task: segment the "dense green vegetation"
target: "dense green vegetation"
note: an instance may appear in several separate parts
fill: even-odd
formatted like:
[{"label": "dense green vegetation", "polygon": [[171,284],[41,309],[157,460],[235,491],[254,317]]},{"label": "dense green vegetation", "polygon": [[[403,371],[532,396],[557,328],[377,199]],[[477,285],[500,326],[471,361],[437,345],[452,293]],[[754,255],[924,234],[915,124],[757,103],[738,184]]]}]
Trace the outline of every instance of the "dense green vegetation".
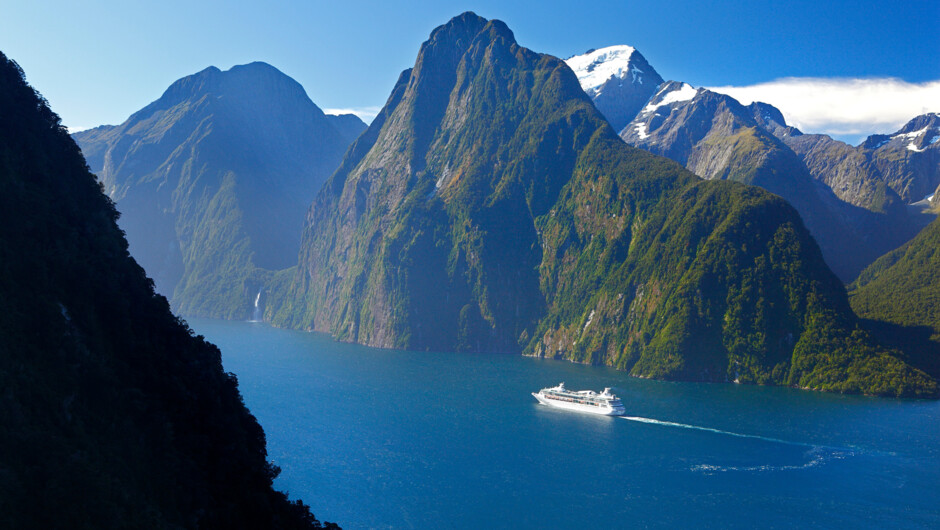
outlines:
[{"label": "dense green vegetation", "polygon": [[116,224],[118,213],[88,169],[78,149],[46,102],[27,85],[19,67],[0,53],[0,255],[0,424],[0,517],[5,528],[315,528],[322,527],[303,504],[271,489],[277,469],[266,461],[264,432],[242,403],[234,376],[223,372],[218,349],[196,336],[170,312],[166,299],[153,293],[153,284],[129,255],[127,244]]},{"label": "dense green vegetation", "polygon": [[759,189],[725,181],[703,181],[673,162],[624,145],[583,93],[573,73],[560,60],[519,47],[506,25],[467,13],[436,29],[421,50],[414,68],[403,73],[382,112],[349,151],[343,163],[318,196],[305,229],[299,267],[273,317],[277,324],[331,332],[336,338],[385,347],[515,352],[611,365],[643,377],[794,385],[813,389],[886,395],[935,395],[936,381],[902,361],[899,352],[878,346],[851,313],[844,288],[824,263],[819,249],[792,207],[777,197]]},{"label": "dense green vegetation", "polygon": [[940,220],[936,220],[928,226],[910,242],[880,258],[864,271],[850,288],[850,301],[857,315],[870,320],[870,324],[879,336],[903,349],[913,363],[936,377],[940,376],[940,285],[937,280],[940,276]]},{"label": "dense green vegetation", "polygon": [[174,309],[182,315],[231,319],[249,319],[259,292],[265,293],[262,278],[296,263],[304,215],[320,186],[339,163],[346,148],[366,126],[355,115],[327,116],[311,101],[298,83],[269,65],[254,62],[223,72],[213,67],[175,82],[160,98],[118,126],[104,126],[74,135],[108,192],[123,213],[120,225],[126,231],[133,255],[155,281],[158,291],[170,297]]},{"label": "dense green vegetation", "polygon": [[864,271],[851,287],[851,303],[856,312],[862,317],[891,322],[907,326],[927,325],[934,329],[935,339],[940,339],[940,284],[937,280],[940,276],[940,219],[930,224],[910,242],[880,258]]}]

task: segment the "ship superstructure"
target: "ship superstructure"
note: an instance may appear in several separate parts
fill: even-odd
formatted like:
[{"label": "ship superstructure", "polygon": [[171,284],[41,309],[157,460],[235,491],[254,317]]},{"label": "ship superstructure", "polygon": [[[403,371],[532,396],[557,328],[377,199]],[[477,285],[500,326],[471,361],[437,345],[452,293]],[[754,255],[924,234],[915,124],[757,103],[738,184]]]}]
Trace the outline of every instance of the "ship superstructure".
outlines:
[{"label": "ship superstructure", "polygon": [[564,383],[561,383],[557,386],[543,389],[536,393],[531,393],[540,403],[569,410],[605,415],[619,416],[625,414],[625,409],[621,401],[617,396],[610,393],[610,388],[605,388],[601,394],[591,390],[574,391],[565,388]]}]

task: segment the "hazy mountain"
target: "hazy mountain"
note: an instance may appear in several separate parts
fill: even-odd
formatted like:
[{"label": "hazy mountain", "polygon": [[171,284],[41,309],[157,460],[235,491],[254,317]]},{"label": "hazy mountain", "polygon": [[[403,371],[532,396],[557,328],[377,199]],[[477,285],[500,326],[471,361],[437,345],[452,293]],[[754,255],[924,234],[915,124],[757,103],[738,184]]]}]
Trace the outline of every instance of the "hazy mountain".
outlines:
[{"label": "hazy mountain", "polygon": [[590,51],[582,55],[571,57],[565,61],[575,73],[583,89],[592,99],[595,105],[617,131],[626,126],[654,94],[663,80],[641,54],[632,47],[620,45]]},{"label": "hazy mountain", "polygon": [[349,150],[341,166],[321,190],[308,216],[297,273],[273,319],[278,324],[330,332],[339,339],[386,347],[514,352],[611,365],[639,376],[691,380],[759,382],[828,390],[885,394],[930,394],[937,384],[875,344],[857,326],[842,285],[826,266],[817,246],[792,206],[759,188],[723,181],[704,181],[667,159],[625,145],[587,97],[565,62],[518,46],[505,24],[466,13],[435,29],[421,48],[414,68],[403,72],[382,112]]},{"label": "hazy mountain", "polygon": [[[827,263],[845,281],[851,281],[860,270],[882,254],[904,242],[915,234],[916,230],[903,204],[888,188],[882,186],[876,212],[845,202],[835,195],[824,179],[814,179],[801,158],[788,147],[786,140],[776,137],[764,127],[782,119],[778,110],[762,103],[746,107],[730,96],[694,88],[687,84],[671,81],[664,84],[620,135],[627,143],[673,159],[703,178],[733,180],[759,186],[783,197],[795,207],[822,248]],[[869,206],[875,194],[869,193]],[[788,136],[785,130],[780,136]]]},{"label": "hazy mountain", "polygon": [[356,116],[327,116],[310,100],[301,85],[268,64],[252,63],[224,71],[211,67],[173,83],[161,97],[118,126],[106,126],[74,134],[93,169],[122,213],[120,225],[127,234],[132,253],[154,279],[158,290],[170,296],[173,306],[183,315],[234,318],[249,318],[269,271],[295,265],[305,211],[323,182],[338,165],[348,144],[366,127]]},{"label": "hazy mountain", "polygon": [[266,461],[264,432],[242,403],[234,377],[223,372],[218,349],[196,336],[170,312],[169,307],[128,253],[113,204],[104,196],[76,146],[45,101],[25,83],[21,69],[0,53],[0,186],[0,295],[5,309],[0,313],[0,423],[0,507],[5,528],[314,528],[320,526],[303,505],[293,504],[270,486],[277,470]]}]

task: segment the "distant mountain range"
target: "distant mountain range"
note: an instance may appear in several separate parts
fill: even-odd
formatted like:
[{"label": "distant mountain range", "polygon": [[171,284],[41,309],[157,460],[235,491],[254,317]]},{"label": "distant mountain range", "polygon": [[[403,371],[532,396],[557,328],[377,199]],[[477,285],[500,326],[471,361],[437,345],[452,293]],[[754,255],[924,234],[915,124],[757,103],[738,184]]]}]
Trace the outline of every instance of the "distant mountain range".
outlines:
[{"label": "distant mountain range", "polygon": [[[754,382],[873,394],[924,395],[936,393],[936,382],[898,358],[901,353],[879,347],[858,325],[841,283],[830,271],[796,211],[783,200],[757,188],[719,180],[701,180],[671,161],[625,145],[583,92],[575,75],[561,60],[520,47],[505,24],[466,13],[435,29],[422,47],[414,67],[403,72],[382,112],[349,150],[339,169],[325,184],[308,215],[296,277],[276,291],[285,295],[272,320],[279,325],[330,332],[339,339],[384,347],[516,352],[613,366],[639,376],[671,379]],[[747,141],[766,141],[793,165],[800,161],[768,132]],[[620,69],[617,75],[632,82],[635,68]]]},{"label": "distant mountain range", "polygon": [[273,271],[290,267],[296,263],[304,215],[320,186],[338,165],[347,147],[366,127],[355,115],[327,116],[311,101],[300,84],[268,64],[255,62],[224,71],[211,67],[173,83],[159,99],[137,112],[120,126],[104,126],[74,134],[89,164],[123,214],[120,223],[130,243],[132,253],[179,312],[185,315],[237,319],[249,319],[266,296],[261,287]]},{"label": "distant mountain range", "polygon": [[0,508],[4,528],[322,528],[303,504],[293,503],[271,486],[278,469],[266,461],[265,434],[243,403],[233,376],[223,371],[219,349],[193,334],[174,314],[132,258],[116,222],[118,214],[87,167],[78,148],[44,100],[25,81],[22,69],[0,52],[0,201],[0,326]]},{"label": "distant mountain range", "polygon": [[779,113],[761,113],[757,115],[763,126],[780,138],[803,159],[813,176],[826,184],[844,201],[877,211],[891,208],[883,202],[895,203],[896,197],[906,204],[915,203],[933,195],[940,182],[940,115],[932,113],[913,118],[898,131],[890,135],[872,135],[856,148],[822,135],[803,134],[797,129],[787,126]]},{"label": "distant mountain range", "polygon": [[[617,46],[589,52],[567,60],[587,93],[627,143],[673,159],[704,178],[734,180],[763,187],[787,199],[795,207],[822,248],[826,261],[846,283],[878,257],[908,240],[934,216],[908,209],[906,203],[920,201],[940,184],[940,150],[930,144],[935,126],[930,114],[917,118],[894,136],[872,137],[857,149],[823,135],[804,135],[786,124],[780,111],[768,104],[758,103],[745,107],[731,97],[672,80],[655,86],[629,82],[638,63],[650,80],[661,78],[638,52],[629,47]],[[614,99],[596,87],[616,85],[620,91]],[[907,147],[907,138],[918,141],[913,150]],[[630,49],[629,61],[624,58],[623,49]],[[645,98],[639,107],[635,102]]]}]

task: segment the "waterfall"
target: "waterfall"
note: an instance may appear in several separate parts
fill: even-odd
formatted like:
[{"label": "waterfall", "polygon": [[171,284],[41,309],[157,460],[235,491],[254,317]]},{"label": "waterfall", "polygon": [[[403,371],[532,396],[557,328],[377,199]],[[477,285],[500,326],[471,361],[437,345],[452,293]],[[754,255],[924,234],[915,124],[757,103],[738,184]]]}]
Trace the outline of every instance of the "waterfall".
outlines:
[{"label": "waterfall", "polygon": [[251,319],[252,322],[260,322],[262,319],[262,313],[260,305],[260,299],[262,292],[260,288],[254,302],[254,307]]}]

